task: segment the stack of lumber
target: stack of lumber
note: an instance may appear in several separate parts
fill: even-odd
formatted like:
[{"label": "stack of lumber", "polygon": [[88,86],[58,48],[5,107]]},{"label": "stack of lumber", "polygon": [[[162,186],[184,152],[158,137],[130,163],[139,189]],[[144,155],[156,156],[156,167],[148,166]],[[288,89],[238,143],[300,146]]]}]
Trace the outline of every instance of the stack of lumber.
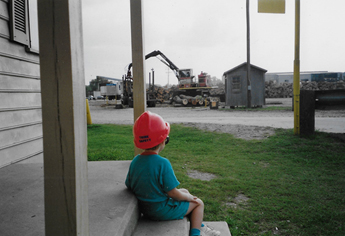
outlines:
[{"label": "stack of lumber", "polygon": [[212,88],[210,91],[210,95],[213,96],[219,96],[225,94],[225,84],[221,84],[223,85],[220,85],[216,88]]},{"label": "stack of lumber", "polygon": [[[176,85],[173,86],[169,88],[166,88],[158,86],[154,86],[153,92],[153,96],[160,102],[162,103],[165,101],[169,101],[173,100],[178,104],[182,104],[182,99],[187,99],[187,100],[189,104],[202,102],[198,101],[202,98],[201,96],[191,97],[183,95],[176,96],[176,94],[180,94],[179,89]],[[225,93],[224,89],[224,85],[222,88],[219,88],[211,89],[210,94],[211,96],[215,96],[224,94]],[[146,92],[148,93],[152,93],[152,89],[147,89]]]},{"label": "stack of lumber", "polygon": [[[293,95],[293,84],[291,83],[285,83],[277,84],[272,81],[268,81],[270,82],[265,82],[265,97],[268,98],[281,98],[292,97]],[[343,81],[331,82],[310,82],[306,81],[308,82],[301,82],[300,87],[301,90],[330,90],[341,89],[345,89],[345,82]]]},{"label": "stack of lumber", "polygon": [[206,102],[206,106],[209,104],[210,98],[206,98],[206,99],[199,95],[195,96],[195,97],[183,95],[176,95],[173,99],[173,103],[176,104],[181,104],[185,106],[201,106],[205,105],[205,100]]},{"label": "stack of lumber", "polygon": [[270,82],[265,82],[265,97],[268,98],[281,98],[292,97],[293,95],[293,88],[292,83],[285,83],[277,84],[272,81],[268,81]]},{"label": "stack of lumber", "polygon": [[332,82],[301,82],[301,90],[332,90],[341,89],[345,89],[345,82],[341,80],[342,81]]},{"label": "stack of lumber", "polygon": [[[153,96],[159,101],[162,103],[165,101],[170,101],[173,97],[174,91],[179,89],[175,86],[170,87],[172,88],[165,88],[157,86],[154,86],[153,92]],[[146,91],[147,93],[151,93],[152,91],[152,89],[147,89]]]},{"label": "stack of lumber", "polygon": [[[265,81],[265,98],[286,98],[293,97],[293,83],[285,83],[277,84],[272,81]],[[177,103],[182,104],[181,100],[186,99],[191,101],[194,100],[198,100],[197,98],[191,99],[193,98],[187,98],[177,97],[173,94],[178,94],[178,90],[177,86],[172,86],[171,88],[167,88],[156,86],[155,85],[153,93],[157,100],[162,102],[174,100]],[[301,90],[328,90],[341,89],[345,89],[345,81],[338,81],[336,82],[301,82],[300,87]],[[225,94],[225,84],[219,87],[210,89],[210,97],[219,97]],[[148,90],[147,88],[147,92],[152,92]]]}]

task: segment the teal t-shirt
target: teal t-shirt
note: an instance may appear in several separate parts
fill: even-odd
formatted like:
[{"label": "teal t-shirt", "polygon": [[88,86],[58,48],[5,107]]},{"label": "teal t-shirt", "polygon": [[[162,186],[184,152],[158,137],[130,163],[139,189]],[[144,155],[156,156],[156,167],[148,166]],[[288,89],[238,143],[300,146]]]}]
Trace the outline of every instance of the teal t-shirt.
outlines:
[{"label": "teal t-shirt", "polygon": [[151,155],[138,155],[132,160],[127,176],[125,183],[128,188],[133,191],[137,198],[142,201],[147,202],[161,202],[165,201],[169,198],[166,193],[178,186],[180,184],[175,175],[170,162],[168,159],[162,157],[157,154],[153,154]]}]

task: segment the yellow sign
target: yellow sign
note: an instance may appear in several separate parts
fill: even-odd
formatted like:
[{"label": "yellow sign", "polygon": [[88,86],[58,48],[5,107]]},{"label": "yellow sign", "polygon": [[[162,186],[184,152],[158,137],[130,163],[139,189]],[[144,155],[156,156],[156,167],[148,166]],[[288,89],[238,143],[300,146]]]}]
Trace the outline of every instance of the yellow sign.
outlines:
[{"label": "yellow sign", "polygon": [[258,0],[258,12],[261,13],[285,13],[285,0]]}]

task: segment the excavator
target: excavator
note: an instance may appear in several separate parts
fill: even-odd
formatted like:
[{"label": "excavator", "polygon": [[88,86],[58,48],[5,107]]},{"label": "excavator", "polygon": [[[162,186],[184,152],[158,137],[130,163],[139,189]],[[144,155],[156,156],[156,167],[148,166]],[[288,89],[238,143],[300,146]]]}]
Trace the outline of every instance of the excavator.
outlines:
[{"label": "excavator", "polygon": [[[193,74],[193,69],[180,69],[168,58],[159,50],[155,50],[145,56],[145,60],[153,57],[157,57],[160,61],[171,69],[174,73],[178,80],[179,94],[183,94],[187,96],[194,96],[199,95],[204,96],[208,96],[211,88],[208,83],[209,77],[206,72],[202,72],[197,78],[197,82]],[[122,105],[129,105],[129,107],[133,107],[133,79],[131,71],[132,63],[128,65],[127,73],[122,78],[123,84],[123,88]],[[149,88],[149,93],[147,93],[147,106],[151,107],[155,106],[156,100],[153,94],[154,82],[154,77],[153,75],[152,84],[152,88]],[[173,95],[178,95],[177,93]]]}]

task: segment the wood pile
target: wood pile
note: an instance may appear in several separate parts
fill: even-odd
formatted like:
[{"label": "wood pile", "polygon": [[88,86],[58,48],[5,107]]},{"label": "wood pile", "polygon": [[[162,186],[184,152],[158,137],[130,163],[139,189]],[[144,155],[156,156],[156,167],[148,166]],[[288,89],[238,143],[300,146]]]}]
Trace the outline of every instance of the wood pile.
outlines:
[{"label": "wood pile", "polygon": [[[345,82],[343,81],[339,81],[335,82],[310,82],[302,82],[303,88],[305,90],[332,90],[341,89],[345,89]],[[308,84],[310,84],[314,83],[318,85],[314,85],[312,86],[315,87],[317,86],[317,89],[309,89],[310,85]]]},{"label": "wood pile", "polygon": [[[272,81],[268,81],[270,82],[265,82],[265,97],[268,98],[286,98],[293,97],[293,84],[291,83],[285,83],[277,84]],[[306,81],[308,82],[301,82],[300,87],[301,90],[330,90],[341,89],[345,89],[345,82],[343,81],[331,82],[310,82]]]},{"label": "wood pile", "polygon": [[293,95],[293,88],[292,83],[285,83],[277,84],[272,81],[268,81],[270,82],[265,82],[265,97],[268,98],[281,98],[292,97]]},{"label": "wood pile", "polygon": [[[173,86],[170,88],[165,88],[157,86],[154,86],[154,89],[153,94],[156,99],[162,103],[165,101],[169,101],[172,100],[173,96],[175,90],[178,90],[177,86]],[[148,89],[146,91],[147,93],[151,93],[153,91]]]},{"label": "wood pile", "polygon": [[[193,105],[204,105],[204,102],[200,101],[202,100],[202,96],[198,96],[192,97],[184,95],[176,95],[179,94],[179,90],[175,84],[173,87],[167,88],[156,86],[155,86],[153,91],[153,95],[158,101],[162,103],[166,101],[173,101],[178,104],[181,104],[186,103],[186,105],[192,104]],[[223,88],[212,89],[210,93],[212,97],[212,94],[216,95],[223,94],[224,94],[224,85]],[[152,93],[152,88],[151,90],[147,89],[145,93]]]},{"label": "wood pile", "polygon": [[180,104],[184,106],[204,106],[206,101],[206,106],[208,106],[210,102],[210,98],[203,98],[202,96],[198,95],[194,97],[190,96],[182,95],[175,95],[173,99],[173,104]]},{"label": "wood pile", "polygon": [[[270,82],[265,82],[265,98],[286,98],[293,97],[293,83],[285,83],[277,84],[272,81],[268,81]],[[190,100],[190,105],[194,99],[194,103],[198,100],[201,100],[197,98],[191,99],[193,98],[186,98],[180,97],[176,98],[176,95],[179,89],[175,85],[170,88],[166,88],[155,86],[153,93],[157,100],[163,103],[165,101],[171,101],[173,100],[177,103],[182,104],[182,100],[185,99]],[[336,82],[301,82],[300,89],[303,90],[328,90],[341,89],[345,89],[345,81],[338,81]],[[225,95],[225,85],[221,85],[223,86],[218,86],[218,88],[214,88],[210,90],[210,97],[220,97]],[[147,93],[152,92],[147,89]]]},{"label": "wood pile", "polygon": [[212,88],[210,91],[210,95],[213,96],[219,96],[225,94],[225,84],[221,84],[223,85],[219,85],[218,88]]}]

